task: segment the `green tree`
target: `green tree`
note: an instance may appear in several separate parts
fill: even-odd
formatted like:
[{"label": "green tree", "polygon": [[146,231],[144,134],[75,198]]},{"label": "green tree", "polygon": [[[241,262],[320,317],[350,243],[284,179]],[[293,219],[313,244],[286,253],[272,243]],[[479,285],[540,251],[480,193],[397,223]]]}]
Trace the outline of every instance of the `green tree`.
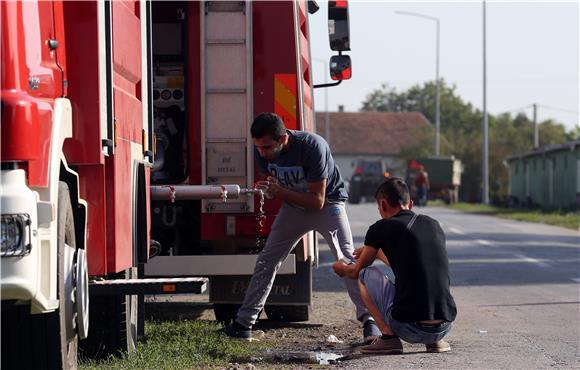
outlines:
[{"label": "green tree", "polygon": [[[480,198],[482,172],[481,168],[482,158],[482,112],[456,94],[456,86],[449,86],[441,79],[440,93],[441,155],[452,155],[462,160],[464,167],[462,178],[461,199],[474,202]],[[508,196],[508,170],[504,162],[506,157],[531,150],[533,146],[533,122],[524,114],[519,114],[514,117],[507,113],[496,116],[488,115],[489,129],[489,145],[490,195],[493,199]],[[435,122],[435,103],[436,85],[433,80],[420,85],[415,85],[405,91],[399,92],[386,84],[368,94],[361,107],[361,111],[390,111],[394,112],[417,111],[422,112],[431,123]],[[580,129],[575,132],[566,132],[564,125],[548,119],[539,124],[540,145],[562,143],[579,137]],[[433,155],[433,128],[414,131],[415,143],[404,149],[400,155],[404,160]]]}]

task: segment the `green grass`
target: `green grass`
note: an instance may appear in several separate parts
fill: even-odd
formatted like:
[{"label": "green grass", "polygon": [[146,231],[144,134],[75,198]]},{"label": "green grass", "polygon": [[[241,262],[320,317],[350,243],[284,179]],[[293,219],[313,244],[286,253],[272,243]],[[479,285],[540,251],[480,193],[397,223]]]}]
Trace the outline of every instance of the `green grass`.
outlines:
[{"label": "green grass", "polygon": [[221,326],[213,322],[198,320],[187,320],[171,322],[146,322],[145,331],[145,340],[138,343],[137,350],[131,354],[124,354],[120,357],[112,357],[103,361],[85,360],[80,363],[79,369],[182,369],[203,368],[223,366],[233,362],[248,362],[250,357],[259,355],[266,345],[259,342],[251,342],[236,340],[229,340],[216,333]]},{"label": "green grass", "polygon": [[578,230],[580,226],[580,211],[576,210],[577,211],[558,209],[551,210],[533,209],[519,209],[505,208],[487,205],[466,203],[459,203],[452,205],[446,205],[442,202],[435,201],[429,203],[429,205],[438,206],[444,206],[465,212],[472,213],[492,215],[503,218],[522,221],[542,223],[552,225]]}]

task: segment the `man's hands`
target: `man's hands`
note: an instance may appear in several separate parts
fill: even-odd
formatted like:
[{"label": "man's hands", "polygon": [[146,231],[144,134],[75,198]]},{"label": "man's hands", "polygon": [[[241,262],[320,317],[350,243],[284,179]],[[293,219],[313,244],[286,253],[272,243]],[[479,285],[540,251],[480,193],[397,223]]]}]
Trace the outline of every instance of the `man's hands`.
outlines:
[{"label": "man's hands", "polygon": [[348,276],[348,275],[353,272],[351,270],[356,266],[353,264],[348,264],[344,261],[341,259],[333,264],[332,267],[334,271],[338,276],[343,277]]},{"label": "man's hands", "polygon": [[262,179],[266,177],[266,181],[260,181],[256,182],[255,187],[264,191],[265,196],[269,199],[274,198],[280,199],[306,209],[317,210],[322,210],[325,200],[326,178],[318,182],[307,182],[308,191],[304,192],[299,192],[286,188],[280,184],[280,183],[276,177],[263,175]]},{"label": "man's hands", "polygon": [[357,279],[359,274],[360,270],[366,267],[371,265],[375,260],[377,258],[378,250],[372,247],[366,246],[353,250],[353,255],[357,263],[352,264],[348,264],[341,260],[336,262],[331,266],[336,274],[341,277],[347,277]]},{"label": "man's hands", "polygon": [[281,191],[283,191],[283,187],[280,184],[277,178],[268,175],[266,181],[258,181],[255,186],[258,190],[259,189],[263,190],[265,196],[269,199],[275,198],[280,196]]},{"label": "man's hands", "polygon": [[[359,270],[360,272],[360,264],[357,264],[356,261],[350,261],[346,258],[343,257],[332,265],[333,270],[338,276],[343,277],[349,277],[354,279],[358,278]],[[353,252],[353,256],[357,261],[363,248],[359,248]]]}]

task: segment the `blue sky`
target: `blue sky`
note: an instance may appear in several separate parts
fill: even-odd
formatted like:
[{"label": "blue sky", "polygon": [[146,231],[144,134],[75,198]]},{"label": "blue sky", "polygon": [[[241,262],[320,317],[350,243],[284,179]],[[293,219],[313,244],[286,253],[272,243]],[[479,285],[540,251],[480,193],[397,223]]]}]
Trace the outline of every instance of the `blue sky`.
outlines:
[{"label": "blue sky", "polygon": [[[435,79],[436,42],[435,22],[410,16],[396,14],[395,11],[409,11],[439,18],[441,27],[440,40],[440,77],[456,87],[457,94],[481,110],[483,103],[482,40],[482,1],[416,1],[399,2],[350,0],[351,55],[353,66],[353,78],[339,86],[328,89],[329,111],[336,111],[339,104],[345,106],[346,111],[357,111],[368,93],[386,83],[400,91],[416,84]],[[553,118],[565,124],[569,130],[579,123],[579,1],[544,2],[532,1],[487,1],[487,109],[492,115],[511,110],[515,114],[519,108],[538,103],[538,120]],[[319,59],[327,61],[332,54],[328,45],[327,22],[327,2],[320,1],[321,10],[310,18],[311,50],[314,59],[314,82],[324,82],[325,66]],[[316,110],[324,111],[324,89],[315,89]],[[528,107],[525,111],[531,118],[532,109]],[[573,113],[551,109],[545,107],[564,109]]]}]

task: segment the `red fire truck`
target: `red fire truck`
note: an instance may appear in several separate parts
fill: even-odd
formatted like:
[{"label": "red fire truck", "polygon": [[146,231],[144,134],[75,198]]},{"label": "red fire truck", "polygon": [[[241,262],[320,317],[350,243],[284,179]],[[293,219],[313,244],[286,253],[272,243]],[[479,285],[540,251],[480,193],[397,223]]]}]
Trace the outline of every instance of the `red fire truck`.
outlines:
[{"label": "red fire truck", "polygon": [[[271,199],[263,204],[253,187],[255,171],[249,126],[255,114],[272,110],[282,116],[289,129],[315,130],[308,16],[319,8],[314,1],[217,1],[213,2],[81,1],[0,2],[2,65],[1,187],[1,238],[2,368],[76,368],[78,351],[93,357],[133,349],[142,325],[143,294],[203,292],[208,281],[217,319],[230,318],[241,301],[258,252],[280,205]],[[311,289],[311,270],[316,254],[314,234],[307,235],[283,266],[265,310],[272,319],[307,320]],[[339,53],[330,60],[331,77],[339,82],[350,77],[350,59],[341,53],[349,49],[347,1],[330,1],[328,22],[331,48]]]}]

